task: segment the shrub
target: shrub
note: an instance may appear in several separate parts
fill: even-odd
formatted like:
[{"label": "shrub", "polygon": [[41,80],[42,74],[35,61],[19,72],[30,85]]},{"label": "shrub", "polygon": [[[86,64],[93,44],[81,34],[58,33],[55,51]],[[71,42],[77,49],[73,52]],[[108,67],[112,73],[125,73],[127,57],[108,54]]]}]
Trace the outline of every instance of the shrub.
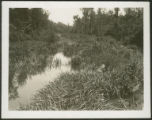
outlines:
[{"label": "shrub", "polygon": [[74,54],[76,50],[76,46],[73,44],[74,45],[70,45],[64,44],[64,47],[63,52],[65,56],[70,57],[73,55],[74,55]]},{"label": "shrub", "polygon": [[80,68],[80,64],[81,66],[82,61],[80,56],[76,56],[72,58],[71,61],[71,67],[75,70],[81,69]]}]

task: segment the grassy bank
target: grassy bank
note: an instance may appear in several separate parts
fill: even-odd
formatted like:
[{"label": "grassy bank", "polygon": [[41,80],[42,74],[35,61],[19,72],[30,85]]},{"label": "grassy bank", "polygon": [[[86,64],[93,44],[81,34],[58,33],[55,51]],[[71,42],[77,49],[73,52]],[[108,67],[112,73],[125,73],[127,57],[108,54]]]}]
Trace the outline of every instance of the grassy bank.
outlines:
[{"label": "grassy bank", "polygon": [[[109,36],[106,36],[98,40],[95,36],[84,35],[78,34],[62,34],[62,38],[66,41],[71,41],[71,44],[64,44],[64,55],[72,57],[71,65],[75,72],[62,74],[57,80],[51,83],[44,88],[39,91],[33,98],[33,102],[26,106],[21,106],[21,110],[111,110],[138,109],[142,109],[143,99],[142,97],[143,93],[143,58],[142,53],[139,52],[137,48],[133,47],[134,49],[130,48],[130,46],[122,46],[120,43]],[[102,68],[103,63],[105,66],[105,68]]]},{"label": "grassy bank", "polygon": [[[128,70],[128,74],[126,74],[127,70],[126,71],[118,73],[114,71],[112,72],[107,71],[104,74],[96,72],[86,72],[67,73],[60,76],[60,78],[53,83],[51,83],[43,89],[39,91],[39,93],[35,96],[34,97],[34,102],[27,106],[20,109],[29,110],[81,110],[115,110],[134,109],[138,109],[135,107],[137,107],[135,103],[141,104],[141,98],[139,101],[139,96],[135,93],[133,92],[133,88],[131,88],[135,86],[135,82],[134,78],[129,81],[127,80],[129,79],[123,79],[124,76],[131,77]],[[130,84],[129,82],[130,82],[134,83],[134,85]],[[140,86],[140,91],[142,88],[142,86]],[[133,101],[133,96],[135,99],[135,101]],[[140,78],[137,79],[140,81]],[[129,68],[132,66],[128,66]],[[137,94],[141,94],[140,92]]]},{"label": "grassy bank", "polygon": [[[49,65],[50,60],[47,60],[58,51],[58,46],[59,48],[58,42],[59,38],[51,31],[46,29],[44,32],[44,30],[40,31],[41,34],[36,33],[36,32],[32,34],[27,34],[21,35],[21,39],[17,39],[17,36],[22,33],[19,32],[17,33],[14,32],[14,35],[10,35],[9,52],[9,93],[11,93],[10,98],[18,97],[17,96],[17,87],[25,84],[27,76],[29,76],[40,73],[40,72],[44,71],[45,67]],[[14,86],[14,81],[12,80],[17,80],[17,82],[18,86],[16,86]],[[28,35],[28,39],[27,37]]]}]

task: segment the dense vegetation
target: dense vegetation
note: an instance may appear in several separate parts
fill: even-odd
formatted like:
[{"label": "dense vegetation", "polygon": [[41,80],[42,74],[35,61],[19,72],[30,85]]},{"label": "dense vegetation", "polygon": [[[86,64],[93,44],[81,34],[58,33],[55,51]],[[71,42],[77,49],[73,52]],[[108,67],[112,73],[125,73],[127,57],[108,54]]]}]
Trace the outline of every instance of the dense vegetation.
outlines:
[{"label": "dense vegetation", "polygon": [[122,44],[134,44],[138,46],[140,48],[144,48],[142,47],[143,43],[143,9],[141,8],[125,8],[124,11],[125,12],[123,16],[123,14],[119,14],[120,9],[115,7],[114,12],[110,10],[106,12],[104,8],[99,8],[96,13],[93,8],[82,8],[81,10],[83,14],[82,18],[81,19],[78,15],[74,16],[74,24],[73,31],[79,33],[87,34],[91,34],[96,35],[102,38],[102,36],[107,35],[111,35],[117,40],[122,42]]},{"label": "dense vegetation", "polygon": [[[10,43],[9,47],[10,51],[9,54],[10,57],[9,62],[9,91],[12,93],[17,90],[17,87],[14,87],[13,82],[13,78],[16,77],[18,78],[18,83],[22,85],[27,77],[27,75],[30,75],[38,73],[44,70],[44,69],[46,65],[46,60],[48,55],[53,54],[57,52],[57,45],[56,43],[58,39],[56,35],[55,34],[54,26],[53,22],[48,20],[48,16],[49,14],[47,12],[40,8],[35,8],[31,9],[25,8],[15,8],[11,9],[10,10],[10,27],[9,25],[10,30],[9,34],[10,38],[9,39]],[[15,92],[15,95],[13,94],[14,97],[16,97],[17,92]],[[19,76],[18,73],[16,76],[16,72],[19,72]]]},{"label": "dense vegetation", "polygon": [[[142,54],[138,51],[129,49],[125,47],[121,48],[119,44],[115,44],[116,42],[112,38],[108,37],[103,39],[108,39],[107,41],[103,41],[97,42],[95,36],[83,35],[80,36],[76,34],[67,34],[69,38],[75,41],[72,46],[68,46],[65,49],[65,55],[72,56],[71,64],[74,70],[77,70],[73,73],[66,73],[62,75],[55,81],[47,86],[43,89],[39,91],[39,93],[34,96],[34,102],[27,106],[22,106],[21,109],[28,110],[73,110],[109,110],[113,109],[117,110],[130,109],[141,109],[143,100],[142,96],[143,88],[143,63],[142,58],[143,58]],[[101,68],[104,63],[106,67],[103,69]],[[62,36],[66,36],[65,34]],[[113,48],[115,45],[115,49]]]},{"label": "dense vegetation", "polygon": [[[143,55],[142,51],[143,45],[143,10],[140,8],[132,9],[126,7],[124,16],[119,14],[119,8],[115,8],[115,11],[109,11],[107,12],[103,9],[98,9],[97,13],[91,8],[81,8],[83,15],[81,19],[79,16],[74,16],[74,26],[67,26],[61,23],[54,23],[48,20],[48,13],[44,10],[34,8],[36,9],[10,9],[10,73],[9,83],[11,90],[13,77],[16,71],[20,71],[19,78],[21,85],[23,80],[21,78],[25,78],[30,74],[35,74],[41,72],[48,65],[47,58],[58,52],[58,50],[62,51],[64,55],[72,58],[71,62],[71,66],[74,72],[66,73],[62,74],[57,80],[49,84],[44,88],[38,91],[38,92],[33,98],[33,102],[26,106],[21,106],[21,110],[113,110],[136,109],[142,109],[143,99]],[[60,37],[58,37],[57,33],[60,33]]]}]

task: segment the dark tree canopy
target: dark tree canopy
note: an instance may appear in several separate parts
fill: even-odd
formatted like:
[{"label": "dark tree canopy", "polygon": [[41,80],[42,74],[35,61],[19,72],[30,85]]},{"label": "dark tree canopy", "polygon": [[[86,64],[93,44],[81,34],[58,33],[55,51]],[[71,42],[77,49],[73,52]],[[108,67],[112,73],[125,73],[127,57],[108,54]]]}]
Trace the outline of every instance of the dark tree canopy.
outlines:
[{"label": "dark tree canopy", "polygon": [[24,28],[28,26],[30,26],[32,30],[39,29],[47,27],[48,23],[48,13],[43,10],[44,9],[38,8],[34,8],[30,9],[26,8],[13,8],[15,9],[10,9],[10,24],[14,25],[16,28],[20,29]]},{"label": "dark tree canopy", "polygon": [[124,44],[132,44],[136,45],[140,48],[144,47],[143,46],[143,9],[141,8],[124,8],[125,15],[118,14],[120,13],[120,9],[118,8],[114,8],[114,11],[108,10],[110,11],[105,11],[105,9],[103,8],[98,8],[97,12],[95,12],[93,8],[81,8],[82,13],[83,15],[81,19],[78,15],[74,16],[74,19],[73,32],[88,34],[93,34],[98,36],[109,35],[113,36],[116,40],[120,41]]}]

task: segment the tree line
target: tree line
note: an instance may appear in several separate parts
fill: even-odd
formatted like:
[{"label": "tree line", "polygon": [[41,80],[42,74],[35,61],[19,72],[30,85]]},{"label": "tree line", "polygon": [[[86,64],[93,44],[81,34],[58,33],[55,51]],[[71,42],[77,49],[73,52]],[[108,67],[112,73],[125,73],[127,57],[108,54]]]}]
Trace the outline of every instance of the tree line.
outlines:
[{"label": "tree line", "polygon": [[120,14],[120,9],[118,8],[114,8],[113,12],[112,10],[105,11],[107,10],[103,8],[98,8],[97,12],[92,8],[81,8],[82,16],[83,17],[78,17],[80,16],[76,15],[73,17],[74,21],[72,32],[86,34],[95,35],[102,38],[105,35],[110,35],[117,39],[116,40],[120,41],[124,44],[134,44],[141,48],[143,47],[143,9],[141,8],[123,8],[124,14]]},{"label": "tree line", "polygon": [[[74,22],[73,27],[65,25],[62,23],[55,23],[48,19],[49,15],[49,13],[41,8],[10,8],[9,21],[10,19],[10,39],[11,41],[24,40],[29,39],[29,35],[31,40],[32,39],[42,39],[40,40],[46,39],[46,41],[49,41],[54,39],[54,33],[57,32],[67,32],[71,31],[75,33],[94,35],[99,36],[97,37],[101,38],[105,35],[110,35],[119,41],[126,45],[128,44],[132,44],[136,45],[140,48],[143,48],[143,9],[141,8],[123,8],[124,14],[120,14],[120,9],[118,8],[114,8],[114,10],[107,10],[103,8],[98,8],[97,12],[92,8],[82,8],[80,9],[82,13],[82,18],[77,15],[73,16]],[[45,38],[43,37],[46,36]]]},{"label": "tree line", "polygon": [[26,8],[10,8],[9,13],[9,26],[10,42],[15,41],[19,41],[36,40],[46,41],[52,43],[50,42],[55,42],[57,38],[56,37],[55,33],[58,32],[62,32],[66,30],[64,29],[68,29],[68,26],[67,26],[62,23],[55,23],[48,18],[49,16],[49,12],[41,8],[30,8],[32,9]]},{"label": "tree line", "polygon": [[48,12],[43,10],[44,9],[38,8],[34,8],[30,9],[26,8],[10,8],[10,17],[9,15],[10,19],[9,18],[10,22],[10,26],[11,25],[18,30],[24,31],[26,33],[31,32],[33,30],[37,30],[45,28],[47,28],[50,23],[51,25],[51,23],[48,19],[48,14],[49,16]]}]

